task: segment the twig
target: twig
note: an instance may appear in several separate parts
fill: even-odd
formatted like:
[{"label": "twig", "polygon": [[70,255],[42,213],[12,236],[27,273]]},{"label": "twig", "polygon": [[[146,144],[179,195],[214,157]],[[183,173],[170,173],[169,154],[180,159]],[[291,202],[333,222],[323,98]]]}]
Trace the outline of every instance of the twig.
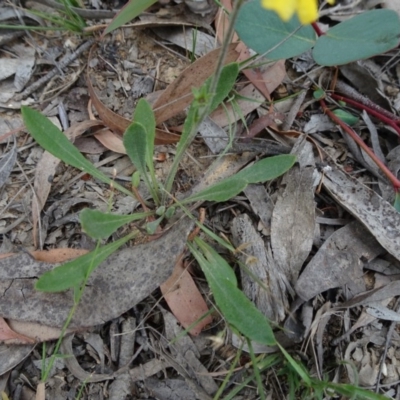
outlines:
[{"label": "twig", "polygon": [[[78,15],[86,19],[106,19],[113,18],[119,10],[111,10],[113,11],[105,10],[89,10],[76,7],[70,7],[69,9]],[[33,0],[34,2],[45,5],[51,8],[62,11],[66,8],[61,4],[53,0]]]},{"label": "twig", "polygon": [[[14,101],[21,101],[27,97],[46,83],[55,76],[59,72],[57,68],[55,68],[40,79],[35,82],[21,93],[15,97]],[[80,46],[76,51],[70,54],[66,54],[60,61],[58,65],[61,70],[66,67],[71,63],[81,54],[85,51],[94,43],[95,39],[91,38]]]},{"label": "twig", "polygon": [[375,154],[370,147],[368,147],[356,132],[352,129],[332,112],[327,106],[324,100],[322,98],[320,101],[321,107],[326,114],[337,124],[342,127],[351,138],[366,152],[389,180],[393,186],[394,191],[397,193],[400,188],[400,182],[386,166]]}]

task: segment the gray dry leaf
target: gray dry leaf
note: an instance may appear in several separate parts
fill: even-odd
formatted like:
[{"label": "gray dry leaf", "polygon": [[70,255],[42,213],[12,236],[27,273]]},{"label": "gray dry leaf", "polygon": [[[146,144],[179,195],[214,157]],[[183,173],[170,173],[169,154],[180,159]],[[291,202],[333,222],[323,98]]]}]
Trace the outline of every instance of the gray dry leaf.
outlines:
[{"label": "gray dry leaf", "polygon": [[295,286],[296,292],[302,300],[306,301],[313,298],[320,293],[329,289],[348,285],[351,292],[354,295],[365,289],[362,278],[363,272],[363,264],[362,259],[369,261],[373,259],[383,251],[381,247],[374,238],[359,222],[355,221],[338,230],[328,238],[305,268],[298,280]]},{"label": "gray dry leaf", "polygon": [[325,188],[339,204],[343,207],[361,222],[384,248],[400,261],[400,214],[386,201],[381,198],[378,194],[361,183],[356,179],[346,174],[335,167],[325,169],[322,183]]},{"label": "gray dry leaf", "polygon": [[[70,328],[89,327],[103,323],[119,316],[131,308],[146,297],[171,275],[176,261],[179,256],[185,248],[187,236],[193,227],[193,222],[183,219],[160,238],[151,242],[120,250],[113,254],[94,271],[83,294],[81,301],[72,320]],[[15,256],[0,260],[0,290],[2,297],[0,304],[0,315],[6,318],[11,318],[17,320],[37,322],[50,326],[62,327],[73,304],[73,295],[72,290],[59,293],[46,293],[36,291],[34,287],[38,276],[48,270],[53,269],[52,265],[37,261],[24,252]]]},{"label": "gray dry leaf", "polygon": [[11,149],[4,157],[0,159],[0,188],[2,187],[7,180],[11,173],[16,161],[17,157],[17,149],[15,141],[14,140],[14,145]]},{"label": "gray dry leaf", "polygon": [[[285,310],[288,309],[288,304],[286,291],[290,284],[288,283],[285,275],[276,264],[272,256],[270,247],[267,248],[264,242],[256,230],[247,214],[242,214],[235,218],[232,223],[232,236],[233,242],[236,247],[241,247],[241,252],[238,256],[239,260],[244,264],[253,275],[251,277],[244,269],[240,269],[243,291],[246,295],[257,307],[260,311],[272,321],[279,322],[285,318]],[[254,277],[260,280],[264,287],[254,279]]]},{"label": "gray dry leaf", "polygon": [[298,163],[282,178],[283,191],[279,197],[273,210],[271,230],[271,245],[275,261],[293,286],[296,282],[297,278],[304,262],[310,253],[313,243],[315,227],[314,176],[314,159],[312,145],[305,141],[298,141],[293,149],[292,154],[298,154]]}]

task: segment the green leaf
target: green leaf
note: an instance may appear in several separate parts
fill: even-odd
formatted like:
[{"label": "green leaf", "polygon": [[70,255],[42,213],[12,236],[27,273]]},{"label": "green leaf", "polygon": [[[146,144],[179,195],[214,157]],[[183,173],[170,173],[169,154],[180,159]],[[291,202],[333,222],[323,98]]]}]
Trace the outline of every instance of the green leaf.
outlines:
[{"label": "green leaf", "polygon": [[130,0],[120,11],[114,18],[105,30],[104,34],[110,33],[112,31],[120,27],[126,23],[131,21],[139,15],[146,9],[158,1],[156,0]]},{"label": "green leaf", "polygon": [[160,224],[164,218],[164,216],[162,216],[157,219],[146,224],[146,230],[149,235],[153,235],[156,231]]},{"label": "green leaf", "polygon": [[89,276],[91,272],[120,247],[137,234],[137,232],[132,232],[132,233],[116,241],[101,247],[72,261],[55,268],[41,275],[35,286],[37,290],[45,292],[58,292],[66,290],[73,287],[79,287],[83,280]]},{"label": "green leaf", "polygon": [[[236,81],[237,77],[239,73],[239,64],[235,62],[224,66],[221,72],[220,78],[217,84],[216,91],[211,103],[209,111],[210,113],[216,109],[229,94],[233,87]],[[212,80],[209,78],[209,82]]]},{"label": "green leaf", "polygon": [[301,378],[307,386],[311,386],[311,379],[310,377],[302,367],[302,366],[298,364],[282,346],[278,343],[278,345],[285,357],[293,368]]},{"label": "green leaf", "polygon": [[146,161],[147,137],[146,130],[143,125],[137,122],[134,122],[129,125],[124,134],[123,139],[123,143],[128,155],[132,162],[143,177],[147,176]]},{"label": "green leaf", "polygon": [[136,106],[133,118],[133,121],[138,123],[142,125],[145,129],[147,135],[146,148],[146,162],[149,169],[151,172],[154,168],[153,160],[156,123],[154,113],[150,104],[142,97],[138,102]]},{"label": "green leaf", "polygon": [[238,194],[244,190],[247,185],[246,181],[242,179],[236,179],[236,177],[230,177],[195,194],[181,201],[183,205],[190,202],[201,201],[212,201],[221,202],[226,201],[230,199]]},{"label": "green leaf", "polygon": [[26,106],[22,106],[21,110],[25,126],[37,143],[49,152],[66,163],[87,173],[105,183],[112,185],[125,194],[132,196],[131,192],[115,182],[101,172],[80,153],[80,152],[56,126],[46,117],[40,113]]},{"label": "green leaf", "polygon": [[399,44],[400,26],[400,22],[397,13],[391,10],[383,9],[378,10],[373,10],[364,12],[329,29],[326,33],[318,39],[312,53],[315,60],[318,64],[325,66],[332,66],[346,64],[357,60],[369,58],[378,54],[384,53],[394,48]]},{"label": "green leaf", "polygon": [[310,49],[315,44],[316,34],[310,25],[302,27],[296,15],[289,22],[283,22],[275,12],[262,8],[260,0],[250,0],[241,7],[235,27],[237,33],[242,41],[248,46],[260,54],[267,53],[266,58],[271,60],[284,59],[294,57]]},{"label": "green leaf", "polygon": [[113,233],[120,227],[133,221],[143,219],[154,214],[150,212],[137,213],[129,215],[120,215],[109,213],[104,213],[98,210],[84,209],[80,214],[80,220],[83,230],[91,237],[95,239],[101,239],[109,237]]},{"label": "green leaf", "polygon": [[324,90],[320,89],[318,89],[313,92],[313,97],[318,100],[323,99],[324,99],[326,95]]},{"label": "green leaf", "polygon": [[237,179],[242,179],[248,183],[256,183],[265,182],[274,179],[278,177],[290,169],[294,164],[296,160],[296,155],[280,155],[276,156],[265,158],[246,168],[242,170],[234,176]]},{"label": "green leaf", "polygon": [[348,112],[344,110],[340,109],[337,109],[333,111],[334,114],[349,126],[353,126],[358,123],[359,119],[359,118]]},{"label": "green leaf", "polygon": [[278,155],[280,156],[269,157],[257,162],[251,166],[246,168],[235,175],[225,179],[189,197],[181,201],[185,204],[196,201],[215,201],[220,202],[229,200],[244,190],[247,184],[263,182],[273,179],[281,175],[290,169],[293,165],[297,157],[293,155]]},{"label": "green leaf", "polygon": [[246,337],[259,343],[267,345],[275,345],[276,343],[271,327],[268,321],[265,317],[245,295],[237,287],[236,277],[233,271],[224,259],[211,247],[199,238],[195,238],[195,243],[201,249],[201,253],[193,244],[189,243],[189,248],[201,267],[206,277],[214,296],[217,305],[226,319],[228,323],[232,325]]}]

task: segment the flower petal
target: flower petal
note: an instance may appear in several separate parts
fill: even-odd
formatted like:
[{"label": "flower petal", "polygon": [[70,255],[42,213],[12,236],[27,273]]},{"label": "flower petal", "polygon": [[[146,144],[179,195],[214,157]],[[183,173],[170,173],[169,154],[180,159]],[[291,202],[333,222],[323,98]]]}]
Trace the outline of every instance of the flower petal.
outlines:
[{"label": "flower petal", "polygon": [[302,24],[308,24],[316,21],[318,17],[318,9],[317,0],[297,0],[297,12],[299,19]]},{"label": "flower petal", "polygon": [[296,6],[297,0],[261,0],[261,3],[264,8],[272,10],[276,12],[283,21],[288,21],[293,15],[296,10]]}]

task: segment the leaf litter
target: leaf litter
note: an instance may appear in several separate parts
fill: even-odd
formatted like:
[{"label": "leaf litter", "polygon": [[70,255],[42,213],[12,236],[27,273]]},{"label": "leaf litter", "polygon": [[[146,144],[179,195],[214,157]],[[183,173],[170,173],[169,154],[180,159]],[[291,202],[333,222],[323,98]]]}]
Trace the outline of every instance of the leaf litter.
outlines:
[{"label": "leaf litter", "polygon": [[[317,361],[306,361],[322,377],[331,357],[354,364],[344,367],[349,381],[367,387],[379,384],[389,385],[399,379],[397,368],[399,336],[385,321],[398,322],[399,314],[394,302],[400,293],[397,275],[400,257],[398,213],[392,206],[393,192],[384,188],[385,182],[363,152],[358,150],[331,124],[326,124],[317,107],[311,109],[312,128],[301,113],[312,99],[305,96],[288,135],[281,131],[274,110],[259,106],[270,96],[278,98],[278,89],[296,90],[296,66],[281,61],[250,74],[235,87],[240,96],[235,105],[228,104],[229,115],[222,107],[213,113],[205,137],[219,136],[222,129],[237,120],[235,146],[246,143],[245,116],[248,124],[266,115],[262,135],[297,154],[298,162],[283,178],[264,185],[249,185],[243,193],[226,204],[207,204],[207,225],[229,237],[237,248],[233,257],[217,249],[233,263],[237,260],[242,289],[264,314],[286,329],[277,335],[279,342],[292,349],[308,339],[317,348]],[[155,241],[128,247],[119,251],[94,272],[71,326],[71,334],[64,339],[63,352],[78,354],[66,360],[62,377],[70,380],[69,389],[76,393],[81,380],[87,380],[93,399],[101,392],[105,381],[112,380],[109,398],[118,399],[133,393],[138,396],[143,386],[160,398],[210,398],[218,388],[212,374],[219,370],[218,362],[226,366],[219,372],[227,374],[227,346],[235,353],[241,341],[228,331],[226,346],[214,352],[210,347],[210,335],[222,332],[223,320],[215,313],[191,336],[185,336],[181,327],[187,328],[212,306],[211,295],[198,279],[201,275],[196,265],[190,267],[190,273],[176,262],[183,252],[192,223],[184,219]],[[77,226],[77,211],[89,204],[106,207],[111,189],[94,180],[74,179],[76,172],[55,160],[46,166],[46,155],[30,153],[35,147],[29,137],[18,133],[16,149],[1,143],[0,177],[3,189],[0,199],[3,224],[9,225],[29,209],[30,214],[8,232],[15,255],[0,261],[2,296],[0,314],[16,334],[13,340],[41,342],[56,337],[63,322],[72,304],[72,293],[49,294],[35,291],[33,285],[38,276],[56,265],[57,254],[46,261],[34,251],[31,217],[34,227],[41,218],[42,247],[63,253],[62,244],[90,251],[95,244]],[[167,155],[165,162],[156,162],[158,174],[164,176],[175,149],[165,144],[176,142],[183,114],[190,101],[191,87],[197,86],[211,74],[218,50],[208,51],[193,64],[176,56],[151,41],[155,38],[129,28],[114,33],[104,48],[89,56],[88,90],[99,120],[89,122],[89,113],[75,102],[75,109],[69,102],[68,119],[86,124],[79,134],[108,137],[102,142],[109,150],[117,150],[119,137],[129,122],[135,105],[129,91],[135,86],[131,77],[154,76],[152,89],[163,90],[153,102],[158,122],[166,123],[157,131],[159,150]],[[250,130],[252,152],[229,154],[212,164],[208,154],[222,151],[230,136],[225,132],[220,143],[209,149],[195,142],[185,159],[179,176],[180,194],[193,191],[233,174],[252,161],[257,154],[269,154],[260,137],[252,138],[255,127]],[[383,78],[381,59],[339,67],[355,91],[362,91],[380,106],[398,108],[398,99],[392,70],[387,69]],[[369,134],[360,122],[356,128],[371,136],[371,145],[376,153],[380,152],[394,172],[398,172],[397,146],[393,134],[366,118]],[[14,347],[14,356],[4,344],[1,348],[2,374],[12,369],[32,352],[32,358],[41,358],[32,344]],[[29,85],[31,58],[28,67],[11,89],[6,77],[1,83],[10,105],[14,94]],[[51,91],[58,86],[54,82],[37,95],[42,102],[53,99],[55,92],[61,101],[66,101],[66,93]],[[163,292],[182,284],[174,300],[156,301],[160,285]],[[82,75],[85,58],[67,66],[67,74],[73,78]],[[185,44],[185,51],[191,51],[188,34],[175,28],[173,42]],[[67,398],[66,390],[51,384],[47,394],[56,398]],[[184,274],[190,283],[167,281],[176,265],[180,275]],[[167,23],[158,18],[146,23],[159,28],[158,35],[168,37],[164,27]],[[35,173],[34,195],[29,179],[15,167],[16,158],[30,176]],[[38,369],[26,360],[26,368],[34,382],[38,381]],[[132,212],[137,205],[124,205],[119,198],[122,214]],[[235,43],[229,50],[230,61],[239,58]],[[108,356],[99,345],[101,341],[116,354]],[[87,155],[93,162],[100,162],[105,155]],[[42,38],[45,51],[53,49],[50,41]],[[28,156],[40,162],[34,172]],[[39,195],[40,207],[28,206]],[[197,299],[200,305],[180,307]],[[222,21],[217,26],[218,35],[225,29]],[[99,132],[92,129],[105,126],[111,130]],[[187,290],[184,301],[178,302],[183,290]],[[49,331],[34,331],[34,324]],[[160,372],[167,369],[170,373],[163,379]],[[0,113],[1,123],[10,117]],[[129,181],[129,173],[117,177]],[[344,371],[335,366],[336,377]],[[276,105],[282,110],[287,99]],[[373,134],[374,124],[381,137]],[[385,346],[387,357],[381,360]],[[111,171],[114,160],[107,163]],[[137,44],[148,41],[141,49]],[[260,346],[258,351],[271,351]]]}]

